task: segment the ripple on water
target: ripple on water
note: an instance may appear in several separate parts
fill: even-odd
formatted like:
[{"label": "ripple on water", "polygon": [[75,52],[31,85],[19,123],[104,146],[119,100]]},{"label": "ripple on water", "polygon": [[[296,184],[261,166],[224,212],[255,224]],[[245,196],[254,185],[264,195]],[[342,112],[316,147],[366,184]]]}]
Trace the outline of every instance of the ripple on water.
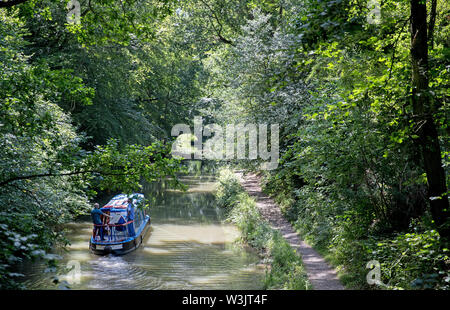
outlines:
[{"label": "ripple on water", "polygon": [[[234,245],[234,241],[240,236],[235,226],[222,223],[222,211],[215,205],[212,191],[215,186],[214,179],[207,176],[202,178],[196,177],[183,178],[191,188],[188,192],[172,191],[159,184],[146,186],[145,196],[154,198],[151,211],[152,219],[152,228],[139,249],[124,256],[98,256],[88,252],[88,244],[92,229],[90,222],[71,223],[66,226],[71,243],[60,264],[62,267],[70,261],[79,261],[81,270],[80,283],[71,283],[73,289],[261,289],[265,271],[258,266],[259,258],[255,253]],[[33,264],[27,276],[27,284],[29,288],[56,288],[51,282],[51,276],[44,273],[45,264]],[[70,281],[70,274],[61,274],[59,279]]]}]

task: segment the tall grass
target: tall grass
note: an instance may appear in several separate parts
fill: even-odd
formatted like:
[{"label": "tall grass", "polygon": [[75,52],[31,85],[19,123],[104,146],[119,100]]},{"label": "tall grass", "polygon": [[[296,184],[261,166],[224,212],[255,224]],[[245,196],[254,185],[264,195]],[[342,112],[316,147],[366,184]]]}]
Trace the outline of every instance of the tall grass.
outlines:
[{"label": "tall grass", "polygon": [[241,241],[256,249],[267,265],[265,281],[264,285],[266,289],[277,289],[300,290],[312,289],[308,281],[307,276],[300,257],[296,253],[279,232],[271,228],[267,222],[262,217],[258,210],[255,202],[243,189],[234,173],[229,168],[222,168],[218,173],[219,186],[216,192],[217,203],[223,208],[227,210],[227,219],[236,225],[241,232]]}]

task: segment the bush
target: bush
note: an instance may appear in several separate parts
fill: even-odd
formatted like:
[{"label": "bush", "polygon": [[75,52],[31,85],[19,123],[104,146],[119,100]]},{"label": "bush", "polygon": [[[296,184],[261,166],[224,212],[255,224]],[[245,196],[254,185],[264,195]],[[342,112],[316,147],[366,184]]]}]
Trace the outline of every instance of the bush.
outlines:
[{"label": "bush", "polygon": [[216,192],[216,200],[218,205],[223,208],[228,209],[233,207],[235,203],[240,200],[237,197],[243,190],[239,182],[232,171],[228,169],[219,169],[218,175],[219,185]]}]

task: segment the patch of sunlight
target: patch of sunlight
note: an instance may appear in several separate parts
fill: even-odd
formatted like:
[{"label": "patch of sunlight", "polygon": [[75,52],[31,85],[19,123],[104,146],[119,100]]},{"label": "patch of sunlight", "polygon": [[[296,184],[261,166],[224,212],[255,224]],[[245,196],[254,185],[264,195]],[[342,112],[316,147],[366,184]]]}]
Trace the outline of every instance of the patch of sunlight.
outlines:
[{"label": "patch of sunlight", "polygon": [[227,281],[230,277],[230,275],[229,274],[219,273],[220,274],[215,274],[207,276],[197,277],[190,278],[189,281],[193,284],[197,284],[195,285],[202,284],[210,284],[227,282]]},{"label": "patch of sunlight", "polygon": [[67,255],[66,259],[70,261],[71,260],[76,260],[82,262],[84,262],[92,260],[92,255],[94,255],[87,251],[83,252],[82,251],[78,251],[76,252],[71,252]]},{"label": "patch of sunlight", "polygon": [[142,250],[145,252],[152,254],[169,254],[173,252],[165,249],[156,248],[152,247],[146,247]]},{"label": "patch of sunlight", "polygon": [[87,227],[85,228],[84,228],[78,231],[80,232],[80,233],[88,235],[92,235],[93,229],[92,227]]},{"label": "patch of sunlight", "polygon": [[232,225],[208,224],[181,225],[167,224],[162,224],[158,225],[154,225],[151,238],[147,239],[146,245],[163,245],[169,242],[193,242],[203,244],[220,244],[231,243],[239,237],[239,231]]},{"label": "patch of sunlight", "polygon": [[73,242],[67,246],[68,249],[73,250],[87,250],[89,247],[89,241],[83,240],[85,241]]},{"label": "patch of sunlight", "polygon": [[[206,181],[201,183],[195,182],[190,184],[189,182],[185,182],[185,183],[188,187],[186,193],[196,193],[213,192],[218,189],[217,188],[217,182],[213,181]],[[184,192],[180,190],[172,188],[167,188],[169,189],[165,189],[165,192]]]},{"label": "patch of sunlight", "polygon": [[247,266],[239,268],[239,272],[242,273],[254,273],[256,271],[262,269],[259,266],[255,265],[251,265]]}]

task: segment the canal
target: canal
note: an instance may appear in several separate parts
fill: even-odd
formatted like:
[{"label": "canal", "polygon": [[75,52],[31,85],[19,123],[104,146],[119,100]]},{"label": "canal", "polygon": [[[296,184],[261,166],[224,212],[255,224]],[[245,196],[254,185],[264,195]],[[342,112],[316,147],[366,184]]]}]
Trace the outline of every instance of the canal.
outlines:
[{"label": "canal", "polygon": [[[57,274],[60,281],[67,281],[71,289],[262,289],[265,270],[259,263],[259,256],[250,249],[243,247],[235,242],[240,236],[239,231],[232,225],[224,222],[223,210],[215,205],[214,192],[216,184],[214,177],[210,175],[201,176],[183,176],[180,180],[190,188],[185,192],[169,188],[165,182],[156,182],[144,187],[144,194],[150,201],[151,228],[140,248],[124,256],[98,256],[89,252],[88,246],[92,228],[89,217],[67,225],[67,236],[71,243],[65,251],[56,251],[62,258],[59,262],[60,266],[74,267],[71,272]],[[37,262],[25,266],[25,283],[28,289],[55,289],[59,287],[52,282],[54,274],[46,272],[47,264]]]}]

